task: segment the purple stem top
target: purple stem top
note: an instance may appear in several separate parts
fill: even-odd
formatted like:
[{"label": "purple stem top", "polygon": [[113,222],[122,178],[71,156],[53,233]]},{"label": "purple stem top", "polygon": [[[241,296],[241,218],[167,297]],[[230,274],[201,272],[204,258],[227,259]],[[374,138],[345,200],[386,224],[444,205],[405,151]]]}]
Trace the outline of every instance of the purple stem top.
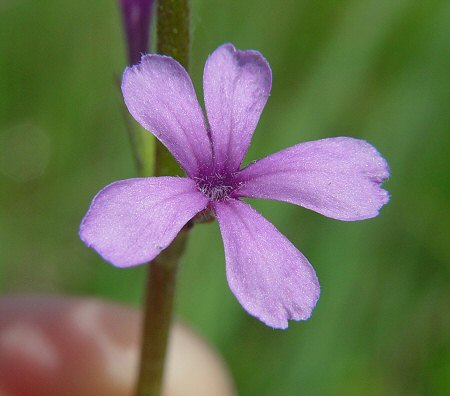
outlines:
[{"label": "purple stem top", "polygon": [[120,0],[122,15],[126,36],[128,55],[128,60],[130,64],[136,64],[140,61],[141,55],[149,51],[149,35],[151,19],[155,0]]}]

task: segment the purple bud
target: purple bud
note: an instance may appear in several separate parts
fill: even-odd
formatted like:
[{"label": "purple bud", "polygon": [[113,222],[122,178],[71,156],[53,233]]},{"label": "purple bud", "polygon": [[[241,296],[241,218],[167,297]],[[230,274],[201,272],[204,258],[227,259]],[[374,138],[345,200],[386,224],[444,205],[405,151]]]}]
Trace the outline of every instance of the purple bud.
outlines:
[{"label": "purple bud", "polygon": [[154,0],[120,0],[120,4],[122,12],[122,16],[126,35],[128,54],[128,60],[130,64],[135,64],[139,62],[142,53],[147,53],[149,50],[149,38],[150,24],[152,15]]}]

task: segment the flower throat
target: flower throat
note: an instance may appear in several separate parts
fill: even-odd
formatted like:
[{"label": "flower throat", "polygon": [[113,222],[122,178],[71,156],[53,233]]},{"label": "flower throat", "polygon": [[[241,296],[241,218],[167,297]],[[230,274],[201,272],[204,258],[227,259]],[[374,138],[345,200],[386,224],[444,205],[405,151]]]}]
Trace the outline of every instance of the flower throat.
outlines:
[{"label": "flower throat", "polygon": [[194,179],[196,182],[198,190],[204,194],[208,198],[212,201],[223,201],[233,197],[233,193],[240,185],[240,183],[237,183],[234,178],[234,175],[230,174],[217,173],[208,176],[196,177]]}]

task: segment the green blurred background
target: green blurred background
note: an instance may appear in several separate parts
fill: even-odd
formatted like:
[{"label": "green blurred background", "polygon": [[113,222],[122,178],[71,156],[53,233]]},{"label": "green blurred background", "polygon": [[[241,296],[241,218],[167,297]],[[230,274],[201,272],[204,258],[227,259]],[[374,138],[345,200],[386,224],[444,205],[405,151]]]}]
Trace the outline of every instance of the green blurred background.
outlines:
[{"label": "green blurred background", "polygon": [[[222,244],[216,223],[195,227],[179,275],[176,309],[178,315],[204,335],[226,357],[240,395],[450,395],[449,237],[450,49],[450,2],[445,0],[271,0],[224,1],[196,0],[192,2],[192,75],[201,97],[201,76],[205,57],[219,45],[229,40],[242,49],[258,49],[266,56],[274,72],[273,91],[256,132],[246,162],[302,141],[344,135],[368,139],[388,160],[393,174],[385,185],[393,197],[377,219],[352,223],[339,222],[288,204],[256,201],[253,205],[269,219],[312,261],[322,285],[322,296],[310,321],[290,324],[288,331],[273,331],[245,313],[227,287]],[[122,99],[114,82],[126,63],[120,16],[115,1],[0,0],[0,289],[3,293],[56,292],[96,296],[139,306],[142,298],[145,268],[114,269],[78,240],[78,225],[94,195],[104,184],[136,175],[121,114]]]}]

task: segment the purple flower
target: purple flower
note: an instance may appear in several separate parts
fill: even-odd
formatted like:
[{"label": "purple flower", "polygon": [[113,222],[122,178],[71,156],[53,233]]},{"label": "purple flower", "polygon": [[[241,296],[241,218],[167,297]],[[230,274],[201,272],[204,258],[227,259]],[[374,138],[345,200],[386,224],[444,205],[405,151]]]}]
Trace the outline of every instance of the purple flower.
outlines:
[{"label": "purple flower", "polygon": [[138,62],[142,54],[148,52],[149,32],[154,0],[120,0],[120,4],[122,11],[122,16],[126,35],[127,43],[128,56],[130,64],[134,64]]},{"label": "purple flower", "polygon": [[126,69],[123,77],[122,90],[128,110],[143,127],[152,133],[168,148],[189,177],[154,177],[123,180],[110,184],[97,194],[80,227],[80,238],[114,266],[126,267],[149,262],[168,246],[185,224],[201,211],[211,209],[216,215],[224,242],[227,278],[230,288],[245,309],[271,327],[286,328],[289,320],[304,320],[309,318],[319,297],[320,289],[316,274],[307,259],[269,222],[240,198],[244,197],[280,200],[300,205],[329,217],[346,221],[360,220],[374,217],[388,200],[388,193],[379,186],[390,175],[387,164],[374,147],[362,140],[346,137],[331,138],[296,145],[255,162],[241,170],[240,166],[271,90],[271,68],[258,51],[239,51],[229,43],[217,49],[206,61],[203,81],[206,110],[209,124],[205,120],[191,81],[183,67],[172,58],[159,55],[144,55],[140,64]]}]

